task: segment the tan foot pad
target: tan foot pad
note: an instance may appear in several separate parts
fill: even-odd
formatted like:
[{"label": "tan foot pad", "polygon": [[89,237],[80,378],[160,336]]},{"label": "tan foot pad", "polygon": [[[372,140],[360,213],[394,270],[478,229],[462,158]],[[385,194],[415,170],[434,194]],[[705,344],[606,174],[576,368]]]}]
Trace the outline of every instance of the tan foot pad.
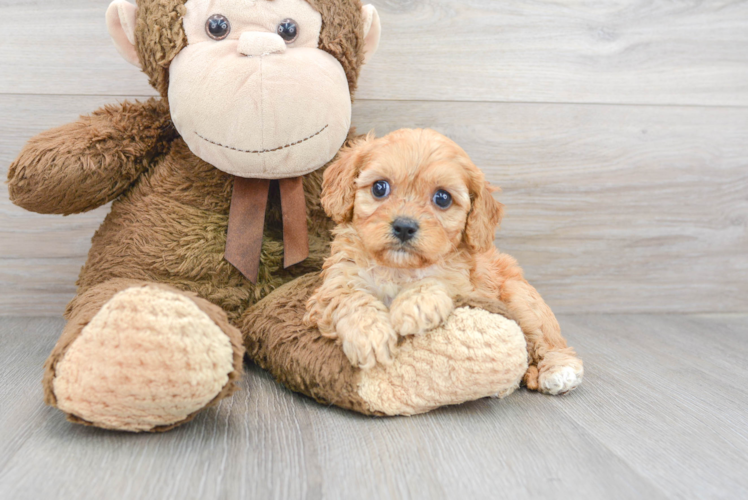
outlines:
[{"label": "tan foot pad", "polygon": [[441,406],[455,404],[491,396],[503,397],[512,393],[518,386],[528,366],[525,338],[518,324],[502,316],[478,309],[460,308],[455,310],[452,317],[442,326],[424,334],[407,338],[398,351],[394,363],[389,366],[378,365],[370,370],[362,371],[358,394],[369,404],[372,411],[381,412],[387,415],[409,415],[426,412]]},{"label": "tan foot pad", "polygon": [[127,289],[117,294],[103,307],[83,330],[58,364],[53,385],[58,407],[63,411],[101,427],[132,431],[144,431],[181,422],[211,402],[226,384],[233,369],[233,351],[228,337],[190,298],[165,290],[148,286]]}]

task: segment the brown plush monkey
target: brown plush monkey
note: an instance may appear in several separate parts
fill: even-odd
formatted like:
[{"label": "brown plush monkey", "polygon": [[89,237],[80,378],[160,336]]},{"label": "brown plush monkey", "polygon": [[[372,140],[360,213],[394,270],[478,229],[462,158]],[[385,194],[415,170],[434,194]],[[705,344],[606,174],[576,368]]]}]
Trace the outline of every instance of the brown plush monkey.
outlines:
[{"label": "brown plush monkey", "polygon": [[393,365],[363,372],[352,367],[337,345],[302,325],[304,303],[318,282],[317,272],[328,253],[331,224],[319,205],[322,171],[349,136],[351,101],[361,66],[377,47],[380,31],[376,10],[353,0],[139,0],[137,7],[123,0],[114,0],[107,13],[107,23],[118,51],[130,62],[141,67],[162,97],[144,102],[107,106],[70,124],[45,132],[30,141],[8,171],[10,198],[19,206],[41,213],[74,214],[114,201],[111,211],[97,233],[78,282],[78,294],[66,310],[67,325],[46,364],[44,383],[46,402],[61,409],[73,422],[132,431],[166,430],[191,419],[197,412],[231,394],[242,369],[243,341],[251,358],[289,387],[326,402],[372,414],[409,414],[490,395],[511,393],[528,367],[523,335],[515,323],[496,314],[505,312],[498,303],[465,304],[443,328],[403,344]]}]

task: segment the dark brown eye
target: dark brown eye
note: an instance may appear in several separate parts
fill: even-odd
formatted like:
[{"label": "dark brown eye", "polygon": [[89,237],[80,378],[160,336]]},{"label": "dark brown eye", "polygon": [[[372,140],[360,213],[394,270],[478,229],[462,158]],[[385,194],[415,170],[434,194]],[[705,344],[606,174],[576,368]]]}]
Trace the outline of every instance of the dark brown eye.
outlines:
[{"label": "dark brown eye", "polygon": [[445,209],[449,208],[452,204],[452,196],[447,191],[443,190],[439,190],[434,194],[433,201],[439,208]]},{"label": "dark brown eye", "polygon": [[391,190],[390,185],[387,181],[382,180],[375,182],[372,186],[372,194],[375,198],[380,199],[386,198],[390,194]]},{"label": "dark brown eye", "polygon": [[231,28],[229,20],[223,15],[216,14],[211,16],[206,23],[206,32],[213,40],[223,40],[229,35]]},{"label": "dark brown eye", "polygon": [[297,38],[299,33],[299,29],[297,24],[294,20],[289,18],[284,20],[278,25],[277,30],[277,34],[288,44],[294,42]]}]

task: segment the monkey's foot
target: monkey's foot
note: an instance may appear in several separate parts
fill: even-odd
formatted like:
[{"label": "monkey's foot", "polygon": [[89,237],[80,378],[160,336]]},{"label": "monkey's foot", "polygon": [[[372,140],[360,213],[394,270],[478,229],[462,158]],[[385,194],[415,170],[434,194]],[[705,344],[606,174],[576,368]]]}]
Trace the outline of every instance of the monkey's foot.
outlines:
[{"label": "monkey's foot", "polygon": [[167,429],[191,419],[194,414],[214,401],[232,392],[231,374],[235,369],[236,359],[230,338],[190,297],[155,286],[127,288],[113,296],[82,330],[56,366],[53,388],[57,406],[74,420],[105,428],[138,432]]}]

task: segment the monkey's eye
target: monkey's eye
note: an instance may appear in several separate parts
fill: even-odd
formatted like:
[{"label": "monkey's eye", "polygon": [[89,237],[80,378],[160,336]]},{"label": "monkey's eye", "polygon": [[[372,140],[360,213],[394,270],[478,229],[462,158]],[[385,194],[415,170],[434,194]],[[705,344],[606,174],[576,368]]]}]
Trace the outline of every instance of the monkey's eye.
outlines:
[{"label": "monkey's eye", "polygon": [[391,190],[390,185],[387,181],[382,180],[375,182],[372,186],[372,194],[375,198],[380,199],[386,198],[390,194]]},{"label": "monkey's eye", "polygon": [[282,21],[277,27],[277,34],[288,44],[294,42],[297,38],[299,33],[299,29],[297,23],[292,19],[289,18]]},{"label": "monkey's eye", "polygon": [[211,39],[218,40],[223,40],[228,36],[231,30],[230,22],[225,16],[218,14],[210,16],[206,23],[206,32]]},{"label": "monkey's eye", "polygon": [[452,198],[451,194],[444,190],[440,189],[434,194],[433,201],[437,206],[443,209],[449,208],[452,204]]}]

